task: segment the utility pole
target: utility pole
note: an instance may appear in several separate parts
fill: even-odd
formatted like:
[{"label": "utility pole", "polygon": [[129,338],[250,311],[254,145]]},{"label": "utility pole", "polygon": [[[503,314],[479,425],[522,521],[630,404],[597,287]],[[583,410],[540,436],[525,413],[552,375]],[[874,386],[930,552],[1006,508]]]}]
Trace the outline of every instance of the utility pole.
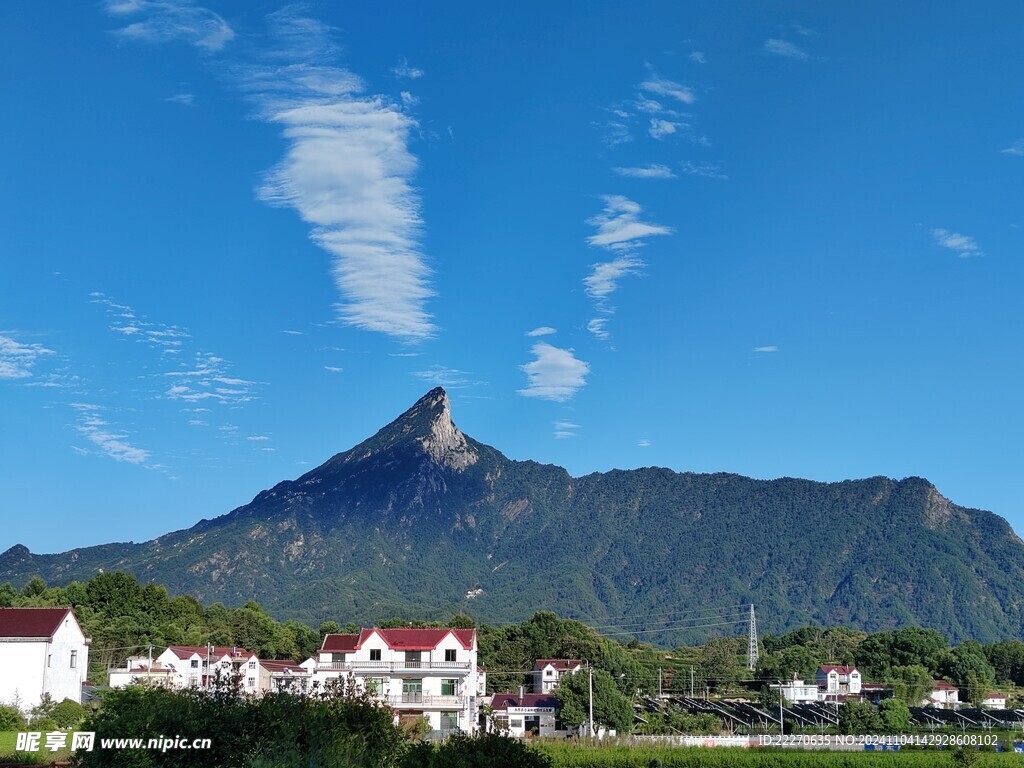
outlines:
[{"label": "utility pole", "polygon": [[693,698],[695,694],[695,667],[691,664],[690,669],[691,684],[690,687],[690,698]]},{"label": "utility pole", "polygon": [[147,681],[151,683],[152,681],[152,666],[153,662],[152,657],[153,647],[151,643],[148,647],[148,658],[147,677]]},{"label": "utility pole", "polygon": [[662,669],[660,666],[658,669],[658,697],[660,698],[662,695]]},{"label": "utility pole", "polygon": [[588,663],[588,672],[589,678],[588,682],[589,696],[589,729],[591,738],[595,737],[593,706],[593,667]]},{"label": "utility pole", "polygon": [[782,681],[779,679],[779,706],[780,728],[780,735],[784,735],[783,703]]},{"label": "utility pole", "polygon": [[759,659],[756,620],[754,609],[754,605],[750,603],[748,635],[748,670],[754,670]]}]

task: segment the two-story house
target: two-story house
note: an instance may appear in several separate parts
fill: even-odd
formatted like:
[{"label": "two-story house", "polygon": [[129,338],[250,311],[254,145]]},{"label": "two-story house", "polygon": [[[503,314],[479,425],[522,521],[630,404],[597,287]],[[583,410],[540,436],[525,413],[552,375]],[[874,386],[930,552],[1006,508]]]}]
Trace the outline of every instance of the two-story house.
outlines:
[{"label": "two-story house", "polygon": [[535,661],[534,676],[534,692],[540,694],[551,693],[557,686],[562,677],[575,672],[582,668],[584,661],[577,659],[539,659]]},{"label": "two-story house", "polygon": [[46,693],[57,703],[67,699],[81,704],[83,684],[86,680],[90,640],[84,634],[72,609],[68,608],[0,608],[0,703],[14,704],[26,712],[39,703]]},{"label": "two-story house", "polygon": [[960,709],[959,694],[959,689],[955,686],[945,680],[934,680],[932,690],[927,698],[921,702],[921,706],[932,707],[942,709]]},{"label": "two-story house", "polygon": [[816,681],[820,692],[826,699],[831,696],[859,695],[861,691],[861,675],[855,666],[841,665],[824,665],[819,667],[816,677]]},{"label": "two-story house", "polygon": [[260,693],[275,692],[306,693],[310,691],[313,677],[314,662],[300,664],[294,661],[266,660],[260,660],[258,686]]},{"label": "two-story house", "polygon": [[499,693],[493,696],[491,704],[491,713],[488,725],[489,729],[506,733],[514,737],[522,737],[528,734],[543,737],[566,736],[568,731],[563,730],[557,718],[559,710],[559,702],[553,694],[525,693],[521,694]]},{"label": "two-story house", "polygon": [[154,660],[172,671],[169,678],[171,686],[176,688],[197,687],[209,687],[218,675],[237,675],[241,678],[242,690],[246,693],[256,694],[259,690],[259,658],[254,654],[238,647],[216,646],[169,646]]},{"label": "two-story house", "polygon": [[479,686],[482,673],[477,666],[477,634],[473,629],[409,628],[383,629],[362,629],[359,634],[329,634],[324,638],[313,679],[322,686],[332,679],[352,674],[360,686],[392,707],[398,722],[426,718],[432,730],[445,733],[457,730],[472,732],[477,728]]}]

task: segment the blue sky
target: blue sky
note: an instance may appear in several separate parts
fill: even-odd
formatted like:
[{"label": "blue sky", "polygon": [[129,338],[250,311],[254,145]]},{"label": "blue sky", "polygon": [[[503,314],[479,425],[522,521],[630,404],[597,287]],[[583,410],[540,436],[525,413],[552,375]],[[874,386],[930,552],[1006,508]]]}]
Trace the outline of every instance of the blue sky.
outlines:
[{"label": "blue sky", "polygon": [[142,541],[223,513],[364,439],[437,384],[448,388],[459,427],[512,457],[558,463],[575,474],[643,466],[831,481],[875,475],[927,477],[955,503],[995,510],[1024,532],[1018,477],[1024,460],[1024,338],[1019,297],[1024,281],[1024,104],[1019,95],[1024,7],[1017,3],[597,3],[305,4],[156,0],[63,3],[22,0],[1,7],[6,117],[0,128],[6,155],[0,186],[3,275],[0,291],[0,486],[5,510],[0,550],[19,542],[39,553],[116,540]]}]

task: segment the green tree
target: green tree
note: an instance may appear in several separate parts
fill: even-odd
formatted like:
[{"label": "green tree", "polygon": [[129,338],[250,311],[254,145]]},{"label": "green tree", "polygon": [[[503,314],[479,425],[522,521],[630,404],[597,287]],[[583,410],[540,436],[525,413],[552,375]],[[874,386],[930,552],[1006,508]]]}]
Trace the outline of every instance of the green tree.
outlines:
[{"label": "green tree", "polygon": [[906,703],[898,699],[893,698],[882,701],[877,708],[882,730],[886,733],[896,734],[904,732],[909,728],[911,715],[910,711]]},{"label": "green tree", "polygon": [[65,699],[54,707],[51,716],[60,728],[71,728],[77,725],[84,719],[86,711],[82,705],[70,699]]},{"label": "green tree", "polygon": [[851,700],[843,703],[839,708],[839,731],[845,734],[867,734],[880,732],[881,724],[881,719],[875,706],[866,702],[860,702]]},{"label": "green tree", "polygon": [[910,706],[919,706],[929,695],[933,688],[933,678],[928,669],[921,665],[912,665],[891,667],[888,675],[885,679],[887,685],[892,688],[894,697]]},{"label": "green tree", "polygon": [[[621,733],[631,729],[633,721],[633,708],[631,699],[622,694],[611,675],[604,670],[597,669],[593,670],[593,707],[595,724],[611,727]],[[588,721],[589,707],[589,682],[587,669],[583,669],[561,679],[555,692],[560,704],[560,719],[565,725],[578,726]]]}]

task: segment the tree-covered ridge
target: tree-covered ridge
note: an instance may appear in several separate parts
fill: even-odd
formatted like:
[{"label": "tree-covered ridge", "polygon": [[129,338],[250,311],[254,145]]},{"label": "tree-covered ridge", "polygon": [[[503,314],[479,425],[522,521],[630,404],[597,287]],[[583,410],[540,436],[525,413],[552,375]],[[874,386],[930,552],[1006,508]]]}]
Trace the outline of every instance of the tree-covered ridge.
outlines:
[{"label": "tree-covered ridge", "polygon": [[[755,603],[763,629],[781,632],[811,623],[841,624],[872,632],[913,624],[933,627],[953,639],[1006,640],[1024,635],[1024,545],[1002,517],[956,506],[920,477],[896,481],[881,477],[830,484],[796,479],[756,480],[731,474],[680,473],[657,467],[572,477],[560,467],[507,459],[498,451],[452,430],[446,399],[434,392],[376,435],[296,479],[282,482],[226,515],[145,543],[110,544],[57,555],[35,555],[17,546],[0,555],[0,578],[21,587],[35,574],[56,585],[89,579],[100,570],[123,570],[202,600],[240,607],[254,598],[278,619],[296,619],[314,626],[340,613],[361,624],[373,623],[383,614],[440,621],[462,611],[480,622],[509,623],[546,609],[602,625],[619,615],[644,616],[703,607]],[[635,628],[661,644],[702,643],[706,635],[651,625]]]},{"label": "tree-covered ridge", "polygon": [[[644,642],[606,637],[583,623],[542,610],[524,622],[502,626],[478,625],[466,615],[455,615],[442,622],[414,621],[395,617],[375,622],[378,627],[417,626],[475,627],[478,631],[479,665],[487,671],[488,692],[532,690],[535,660],[545,658],[577,658],[601,672],[602,685],[610,679],[618,693],[627,698],[638,692],[706,690],[719,694],[756,691],[760,684],[798,677],[813,681],[819,664],[855,664],[867,680],[891,686],[897,698],[915,705],[930,692],[933,680],[946,679],[961,688],[961,701],[979,701],[994,686],[1013,697],[1018,687],[1024,690],[1024,641],[1014,640],[983,644],[971,639],[954,645],[936,630],[912,627],[869,633],[844,627],[805,627],[783,635],[764,635],[757,670],[745,669],[745,637],[718,637],[698,646],[663,648]],[[107,669],[152,646],[213,644],[246,648],[265,658],[305,659],[315,654],[327,632],[356,632],[360,625],[342,615],[313,628],[295,620],[275,621],[255,600],[235,609],[216,603],[205,606],[189,596],[172,596],[166,588],[151,582],[143,586],[132,576],[115,571],[61,587],[50,587],[36,577],[20,591],[7,584],[0,585],[0,606],[72,606],[87,636],[91,637],[90,676],[95,683],[105,684]]]}]

